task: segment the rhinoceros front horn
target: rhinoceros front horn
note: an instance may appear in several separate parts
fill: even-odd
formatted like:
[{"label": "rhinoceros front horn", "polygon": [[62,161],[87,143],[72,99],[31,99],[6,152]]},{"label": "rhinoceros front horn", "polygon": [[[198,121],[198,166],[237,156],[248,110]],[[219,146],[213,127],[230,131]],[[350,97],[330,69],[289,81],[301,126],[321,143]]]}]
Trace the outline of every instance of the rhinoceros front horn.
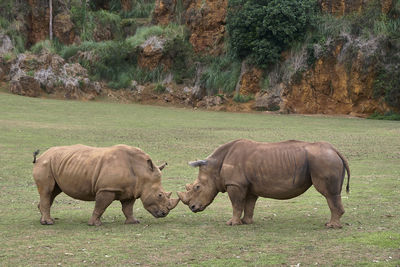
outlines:
[{"label": "rhinoceros front horn", "polygon": [[208,161],[207,163],[207,160],[200,160],[196,161],[188,162],[189,165],[193,167],[199,167],[205,165],[207,165]]},{"label": "rhinoceros front horn", "polygon": [[170,210],[174,209],[177,205],[179,201],[179,198],[175,199],[170,199],[169,202],[168,209]]},{"label": "rhinoceros front horn", "polygon": [[188,205],[189,200],[188,200],[185,192],[177,192],[179,199],[186,205]]}]

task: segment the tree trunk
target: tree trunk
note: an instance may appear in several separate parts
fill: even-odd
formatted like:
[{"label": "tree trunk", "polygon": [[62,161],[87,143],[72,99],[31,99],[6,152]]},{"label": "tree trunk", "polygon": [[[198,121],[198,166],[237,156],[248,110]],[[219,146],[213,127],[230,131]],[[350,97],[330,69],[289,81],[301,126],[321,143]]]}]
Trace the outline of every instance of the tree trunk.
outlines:
[{"label": "tree trunk", "polygon": [[52,0],[49,0],[49,39],[52,40],[53,38],[52,23],[52,18],[53,20],[52,15],[53,11],[52,10]]}]

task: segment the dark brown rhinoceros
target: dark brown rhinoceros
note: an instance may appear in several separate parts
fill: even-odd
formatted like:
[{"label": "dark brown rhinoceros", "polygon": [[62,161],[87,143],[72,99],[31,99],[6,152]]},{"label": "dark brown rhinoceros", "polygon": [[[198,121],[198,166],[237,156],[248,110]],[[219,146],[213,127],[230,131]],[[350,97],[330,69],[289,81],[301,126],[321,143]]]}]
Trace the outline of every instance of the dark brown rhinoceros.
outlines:
[{"label": "dark brown rhinoceros", "polygon": [[33,174],[40,196],[40,202],[38,207],[42,215],[40,221],[44,225],[54,224],[54,220],[50,216],[50,208],[56,196],[62,192],[73,198],[86,201],[95,201],[95,208],[88,224],[97,226],[101,224],[100,218],[108,206],[115,200],[119,200],[122,205],[122,210],[126,218],[125,224],[134,224],[139,222],[133,215],[133,206],[136,199],[140,198],[145,209],[149,211],[155,218],[164,217],[178,204],[179,199],[170,199],[171,193],[165,192],[161,185],[161,170],[165,167],[165,163],[159,167],[155,166],[149,156],[139,148],[132,147],[125,145],[118,145],[110,147],[98,148],[81,145],[53,147],[46,151],[36,160],[37,150],[34,154],[34,163]]},{"label": "dark brown rhinoceros", "polygon": [[[300,195],[313,185],[327,200],[331,213],[331,218],[326,227],[341,228],[340,219],[344,212],[341,200],[342,186],[346,170],[348,175],[347,192],[349,191],[350,170],[347,161],[331,144],[324,142],[311,143],[299,141],[290,141],[275,143],[263,143],[242,139],[219,146],[207,159],[188,163],[194,167],[199,167],[198,177],[193,184],[186,185],[186,192],[178,192],[178,196],[184,204],[188,205],[193,212],[203,211],[213,200],[219,192],[228,192],[233,208],[233,216],[227,223],[228,225],[251,224],[253,220],[253,214],[256,201],[258,197],[262,197],[278,199],[289,199]],[[244,210],[244,217],[240,217]]]}]

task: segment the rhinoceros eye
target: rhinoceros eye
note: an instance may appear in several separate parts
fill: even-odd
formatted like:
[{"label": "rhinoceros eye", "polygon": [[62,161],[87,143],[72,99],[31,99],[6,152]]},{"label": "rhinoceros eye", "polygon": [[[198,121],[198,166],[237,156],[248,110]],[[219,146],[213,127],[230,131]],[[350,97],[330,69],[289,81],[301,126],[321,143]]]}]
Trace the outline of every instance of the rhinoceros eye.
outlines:
[{"label": "rhinoceros eye", "polygon": [[159,193],[158,196],[160,199],[162,197],[162,193]]},{"label": "rhinoceros eye", "polygon": [[196,191],[200,189],[200,185],[196,185],[194,188],[195,192]]}]

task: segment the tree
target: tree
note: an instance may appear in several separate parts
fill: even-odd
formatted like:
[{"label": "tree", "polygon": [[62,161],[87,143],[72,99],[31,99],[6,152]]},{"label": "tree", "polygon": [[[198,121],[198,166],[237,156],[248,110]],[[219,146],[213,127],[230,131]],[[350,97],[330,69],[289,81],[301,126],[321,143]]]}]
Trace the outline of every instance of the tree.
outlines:
[{"label": "tree", "polygon": [[263,68],[275,63],[279,60],[281,52],[289,47],[293,41],[302,37],[311,23],[314,17],[316,8],[316,0],[230,0],[228,8],[227,26],[230,46],[233,51],[240,59],[249,58],[250,61]]}]

